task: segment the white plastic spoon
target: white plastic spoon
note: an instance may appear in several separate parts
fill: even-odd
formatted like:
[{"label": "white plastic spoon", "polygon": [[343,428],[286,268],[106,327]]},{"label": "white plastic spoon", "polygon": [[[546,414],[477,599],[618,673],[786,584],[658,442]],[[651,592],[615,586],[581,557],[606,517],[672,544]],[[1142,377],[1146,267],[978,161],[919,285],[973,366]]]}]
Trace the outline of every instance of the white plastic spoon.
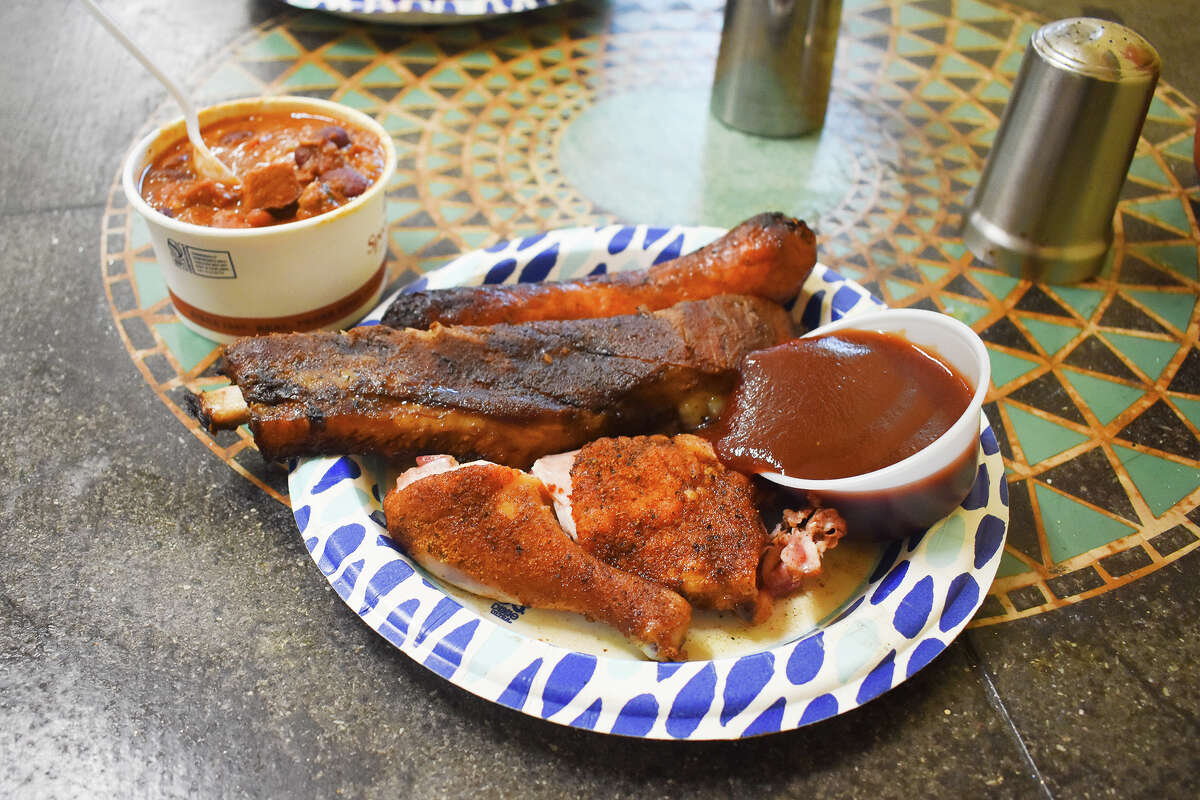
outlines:
[{"label": "white plastic spoon", "polygon": [[240,181],[235,173],[212,153],[202,139],[196,109],[189,96],[135,44],[97,4],[94,0],[84,0],[85,4],[100,23],[153,75],[159,80],[174,98],[183,111],[187,133],[194,150],[193,163],[198,174],[236,187]]}]

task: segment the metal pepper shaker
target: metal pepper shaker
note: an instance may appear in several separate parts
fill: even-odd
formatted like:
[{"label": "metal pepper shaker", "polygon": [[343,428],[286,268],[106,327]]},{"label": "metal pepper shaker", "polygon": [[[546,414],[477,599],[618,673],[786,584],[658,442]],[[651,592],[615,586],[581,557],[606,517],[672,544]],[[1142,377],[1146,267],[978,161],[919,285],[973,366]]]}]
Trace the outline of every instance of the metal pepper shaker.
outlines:
[{"label": "metal pepper shaker", "polygon": [[749,133],[778,137],[795,136],[821,128],[827,106],[842,5],[841,0],[727,0],[711,98],[711,112],[726,125]]},{"label": "metal pepper shaker", "polygon": [[1072,18],[1049,23],[1035,32],[1024,58],[978,186],[967,201],[962,232],[965,244],[981,261],[1028,279],[1065,284],[1093,277],[1101,268],[1113,239],[1113,215],[1160,72],[1159,54],[1143,37],[1121,24],[1093,18]]}]

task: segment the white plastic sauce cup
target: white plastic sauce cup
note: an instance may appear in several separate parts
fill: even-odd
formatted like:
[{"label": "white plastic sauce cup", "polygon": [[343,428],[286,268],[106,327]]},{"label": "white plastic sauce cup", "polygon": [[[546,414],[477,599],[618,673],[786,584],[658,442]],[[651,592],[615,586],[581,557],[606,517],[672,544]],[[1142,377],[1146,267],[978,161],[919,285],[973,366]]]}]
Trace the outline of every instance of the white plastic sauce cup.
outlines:
[{"label": "white plastic sauce cup", "polygon": [[136,144],[125,159],[121,180],[128,202],[144,218],[173,304],[184,325],[206,337],[226,344],[241,336],[283,331],[346,328],[377,304],[385,283],[387,253],[385,191],[395,168],[395,149],[389,134],[369,116],[339,104],[312,98],[284,96],[237,100],[210,106],[199,113],[202,127],[218,120],[261,112],[309,112],[331,117],[376,136],[386,161],[382,175],[362,194],[334,210],[310,218],[262,228],[216,228],[181,222],[153,209],[142,197],[138,188],[145,169],[160,154],[186,135],[182,118],[160,128]]},{"label": "white plastic sauce cup", "polygon": [[898,334],[953,367],[967,381],[973,393],[968,407],[946,432],[924,448],[896,463],[868,473],[839,479],[811,480],[793,478],[777,473],[763,473],[763,477],[779,485],[806,493],[826,506],[837,508],[847,522],[847,535],[858,538],[885,539],[902,537],[924,530],[953,511],[969,493],[977,474],[982,405],[990,384],[990,362],[984,342],[968,326],[946,315],[923,310],[887,310],[845,318],[807,333],[806,338],[847,330],[864,330]]}]

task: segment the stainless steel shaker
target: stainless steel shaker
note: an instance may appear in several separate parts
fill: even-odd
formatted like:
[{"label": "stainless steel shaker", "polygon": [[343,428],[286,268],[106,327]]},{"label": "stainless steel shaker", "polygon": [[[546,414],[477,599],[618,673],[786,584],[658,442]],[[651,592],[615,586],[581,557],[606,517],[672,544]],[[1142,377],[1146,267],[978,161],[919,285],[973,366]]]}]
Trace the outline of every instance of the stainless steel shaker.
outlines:
[{"label": "stainless steel shaker", "polygon": [[978,186],[967,201],[962,232],[965,244],[984,262],[1026,278],[1056,283],[1076,282],[1094,276],[1102,266],[1113,239],[1113,215],[1159,75],[1160,63],[1156,50],[1139,34],[1117,23],[1091,18],[1074,18],[1048,23],[1033,34]]},{"label": "stainless steel shaker", "polygon": [[711,111],[721,122],[733,128],[755,134],[778,137],[795,136],[821,128],[827,106],[842,5],[841,0],[727,0],[711,99]]}]

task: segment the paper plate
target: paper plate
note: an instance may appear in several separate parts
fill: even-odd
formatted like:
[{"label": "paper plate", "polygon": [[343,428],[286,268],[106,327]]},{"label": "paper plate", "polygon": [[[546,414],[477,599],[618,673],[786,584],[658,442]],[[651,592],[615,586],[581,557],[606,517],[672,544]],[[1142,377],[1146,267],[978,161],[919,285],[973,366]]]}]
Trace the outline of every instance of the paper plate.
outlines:
[{"label": "paper plate", "polygon": [[[986,417],[981,417],[981,458],[976,484],[959,508],[925,532],[891,544],[867,564],[839,604],[805,630],[785,629],[774,638],[744,637],[716,658],[678,663],[644,662],[614,633],[579,616],[492,602],[440,584],[413,564],[387,536],[381,501],[392,472],[379,460],[354,457],[310,458],[293,463],[288,482],[296,521],[313,560],[339,595],[369,626],[410,657],[447,680],[483,698],[552,722],[612,734],[665,739],[733,739],[797,728],[852,709],[895,687],[931,661],[966,625],[983,600],[999,564],[1008,523],[1008,499],[1002,458]],[[648,266],[704,245],[724,232],[713,228],[613,226],[555,231],[469,253],[425,276],[404,291],[463,284],[553,280]],[[791,313],[809,327],[882,306],[861,287],[818,264]],[[363,323],[378,321],[386,302]]]}]

